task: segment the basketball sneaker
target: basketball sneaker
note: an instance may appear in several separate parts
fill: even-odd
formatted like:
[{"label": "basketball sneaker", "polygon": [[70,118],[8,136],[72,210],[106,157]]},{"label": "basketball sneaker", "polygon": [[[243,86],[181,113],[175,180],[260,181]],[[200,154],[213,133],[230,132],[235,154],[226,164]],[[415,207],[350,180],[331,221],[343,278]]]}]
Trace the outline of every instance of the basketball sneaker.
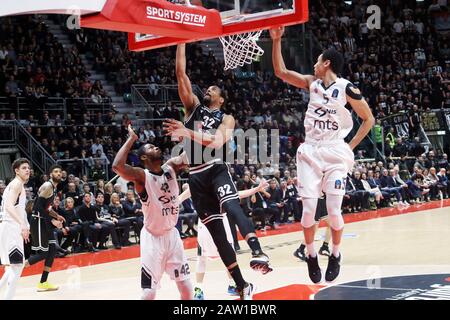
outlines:
[{"label": "basketball sneaker", "polygon": [[38,284],[37,289],[38,292],[55,291],[59,289],[59,287],[55,285],[53,285],[46,281],[46,282]]},{"label": "basketball sneaker", "polygon": [[339,254],[339,257],[335,257],[332,253],[329,257],[328,265],[326,270],[325,279],[327,282],[331,282],[335,280],[339,275],[340,271],[340,266],[342,255],[343,254]]},{"label": "basketball sneaker", "polygon": [[228,288],[227,293],[230,295],[234,296],[238,296],[239,294],[239,293],[236,286],[234,285],[229,285]]},{"label": "basketball sneaker", "polygon": [[312,282],[316,284],[316,283],[320,283],[322,280],[322,274],[318,261],[318,257],[317,255],[313,258],[308,255],[306,258],[306,262],[307,262],[309,276]]},{"label": "basketball sneaker", "polygon": [[302,245],[294,251],[293,255],[298,258],[302,261],[306,261],[305,248],[305,247],[306,246]]},{"label": "basketball sneaker", "polygon": [[253,284],[249,283],[246,283],[245,287],[239,292],[240,298],[240,300],[253,300],[253,296],[256,290],[256,288]]},{"label": "basketball sneaker", "polygon": [[204,293],[201,288],[195,287],[194,290],[194,300],[204,300]]},{"label": "basketball sneaker", "polygon": [[319,254],[325,256],[329,256],[331,255],[328,244],[325,241],[320,248],[319,250]]},{"label": "basketball sneaker", "polygon": [[262,253],[259,253],[261,254],[253,254],[251,259],[250,262],[250,266],[253,270],[262,272],[262,274],[266,274],[274,270],[270,266],[269,262],[269,258],[266,254]]}]

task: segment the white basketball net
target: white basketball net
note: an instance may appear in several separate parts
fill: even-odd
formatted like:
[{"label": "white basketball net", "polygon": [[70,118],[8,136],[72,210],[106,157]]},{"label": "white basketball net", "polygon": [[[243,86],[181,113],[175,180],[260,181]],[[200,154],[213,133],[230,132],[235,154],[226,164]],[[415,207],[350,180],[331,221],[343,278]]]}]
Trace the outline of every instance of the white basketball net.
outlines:
[{"label": "white basketball net", "polygon": [[264,54],[264,50],[258,46],[257,42],[263,30],[259,31],[228,36],[220,37],[220,40],[223,46],[224,52],[225,65],[224,69],[226,70],[244,66],[244,64],[250,64],[256,59]]}]

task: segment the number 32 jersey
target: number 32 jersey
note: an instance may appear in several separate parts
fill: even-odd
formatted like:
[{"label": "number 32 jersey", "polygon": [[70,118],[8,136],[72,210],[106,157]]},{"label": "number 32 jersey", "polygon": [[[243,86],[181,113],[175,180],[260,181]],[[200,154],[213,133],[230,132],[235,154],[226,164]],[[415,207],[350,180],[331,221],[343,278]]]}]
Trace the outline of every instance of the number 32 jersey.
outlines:
[{"label": "number 32 jersey", "polygon": [[144,216],[144,226],[148,232],[156,236],[160,236],[165,234],[175,227],[178,220],[179,208],[178,196],[179,194],[179,188],[176,177],[176,174],[172,167],[168,165],[163,165],[162,167],[163,173],[160,175],[153,173],[146,169],[145,174],[146,178],[145,185],[146,196],[141,197],[142,203],[142,208]]}]

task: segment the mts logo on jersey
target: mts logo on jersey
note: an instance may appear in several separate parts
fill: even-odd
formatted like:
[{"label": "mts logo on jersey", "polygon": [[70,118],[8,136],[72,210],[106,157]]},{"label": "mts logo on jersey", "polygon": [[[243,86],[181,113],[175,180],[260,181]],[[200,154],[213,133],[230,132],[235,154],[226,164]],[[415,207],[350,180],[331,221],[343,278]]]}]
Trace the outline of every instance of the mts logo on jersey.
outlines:
[{"label": "mts logo on jersey", "polygon": [[[340,128],[339,127],[338,123],[329,119],[325,120],[320,120],[316,119],[315,121],[314,119],[314,127],[323,130],[331,130],[336,131]],[[313,112],[320,116],[320,118],[324,117],[328,115],[333,115],[337,114],[337,110],[333,109],[324,109],[320,107]]]}]

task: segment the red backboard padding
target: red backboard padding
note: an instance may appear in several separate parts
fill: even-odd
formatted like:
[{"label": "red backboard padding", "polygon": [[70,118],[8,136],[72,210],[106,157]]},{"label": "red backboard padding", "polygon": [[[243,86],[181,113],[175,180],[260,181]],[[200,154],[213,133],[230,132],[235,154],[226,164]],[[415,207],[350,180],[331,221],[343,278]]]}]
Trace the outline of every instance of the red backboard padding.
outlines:
[{"label": "red backboard padding", "polygon": [[164,0],[108,0],[100,13],[81,16],[81,27],[137,33],[155,34],[160,36],[169,37],[174,37],[182,39],[190,39],[201,34],[213,37],[220,36],[223,30],[220,14],[217,10],[210,10],[200,7],[190,7],[173,4]]}]

